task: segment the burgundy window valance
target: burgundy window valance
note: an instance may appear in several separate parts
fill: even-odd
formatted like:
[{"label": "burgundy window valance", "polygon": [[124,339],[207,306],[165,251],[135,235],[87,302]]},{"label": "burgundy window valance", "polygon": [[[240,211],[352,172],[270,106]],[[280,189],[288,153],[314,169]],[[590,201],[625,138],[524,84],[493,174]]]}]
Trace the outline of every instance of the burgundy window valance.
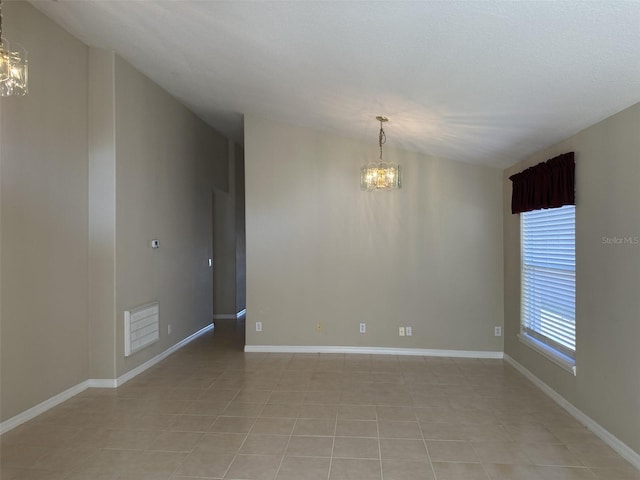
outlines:
[{"label": "burgundy window valance", "polygon": [[513,214],[535,210],[560,207],[564,205],[575,205],[575,169],[574,152],[568,152],[529,168],[510,177],[513,185],[511,208]]}]

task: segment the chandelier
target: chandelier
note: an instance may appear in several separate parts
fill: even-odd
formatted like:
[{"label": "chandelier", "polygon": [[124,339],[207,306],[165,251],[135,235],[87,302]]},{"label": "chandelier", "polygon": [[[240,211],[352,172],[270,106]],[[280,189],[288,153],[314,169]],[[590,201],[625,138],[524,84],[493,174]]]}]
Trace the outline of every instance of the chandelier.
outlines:
[{"label": "chandelier", "polygon": [[388,122],[388,118],[383,116],[377,116],[376,119],[380,122],[379,141],[380,154],[379,161],[370,163],[361,167],[361,189],[367,191],[371,191],[392,190],[400,188],[400,166],[396,163],[387,163],[383,162],[383,157],[382,146],[386,141],[386,136],[382,126],[384,122]]},{"label": "chandelier", "polygon": [[22,96],[28,94],[28,77],[27,54],[26,50],[20,45],[16,43],[10,44],[2,35],[2,0],[0,0],[0,97],[17,96]]}]

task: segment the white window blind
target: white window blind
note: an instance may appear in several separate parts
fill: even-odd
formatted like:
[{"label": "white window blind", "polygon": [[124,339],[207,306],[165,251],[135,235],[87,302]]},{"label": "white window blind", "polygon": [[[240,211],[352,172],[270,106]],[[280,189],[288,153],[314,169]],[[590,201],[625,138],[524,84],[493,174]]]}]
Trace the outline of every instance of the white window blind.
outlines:
[{"label": "white window blind", "polygon": [[575,205],[567,205],[559,208],[530,211],[521,214],[522,276],[522,332],[567,357],[575,360]]}]

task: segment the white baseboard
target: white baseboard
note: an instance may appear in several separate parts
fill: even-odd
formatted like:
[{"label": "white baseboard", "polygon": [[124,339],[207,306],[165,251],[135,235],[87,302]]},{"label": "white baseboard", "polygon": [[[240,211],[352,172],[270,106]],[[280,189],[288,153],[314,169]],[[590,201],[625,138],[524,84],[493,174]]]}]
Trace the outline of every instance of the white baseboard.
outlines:
[{"label": "white baseboard", "polygon": [[119,387],[128,381],[161,361],[176,351],[192,341],[199,336],[213,329],[214,325],[210,324],[194,333],[146,362],[115,379],[115,387]]},{"label": "white baseboard", "polygon": [[30,420],[54,407],[80,393],[89,387],[89,379],[68,389],[15,416],[1,423],[0,424],[0,434],[3,434],[12,429]]},{"label": "white baseboard", "polygon": [[118,379],[87,379],[88,384],[88,388],[117,388],[118,384],[117,383]]},{"label": "white baseboard", "polygon": [[557,392],[537,377],[525,367],[505,353],[504,360],[512,366],[544,392],[548,396],[608,445],[615,451],[629,462],[640,471],[640,455],[624,443],[595,421],[569,402]]},{"label": "white baseboard", "polygon": [[442,350],[430,349],[402,348],[380,347],[338,346],[300,346],[278,345],[245,345],[244,352],[271,353],[334,353],[357,354],[388,355],[411,356],[425,356],[446,357],[469,358],[502,359],[504,353],[495,351]]},{"label": "white baseboard", "polygon": [[246,316],[246,309],[244,309],[234,314],[214,314],[213,317],[214,320],[225,320],[238,319],[243,317]]},{"label": "white baseboard", "polygon": [[212,323],[203,328],[141,365],[124,374],[116,379],[88,379],[56,395],[21,413],[5,421],[0,423],[0,435],[1,435],[32,419],[58,405],[89,388],[115,388],[123,384],[159,362],[180,348],[192,341],[199,336],[213,329]]}]

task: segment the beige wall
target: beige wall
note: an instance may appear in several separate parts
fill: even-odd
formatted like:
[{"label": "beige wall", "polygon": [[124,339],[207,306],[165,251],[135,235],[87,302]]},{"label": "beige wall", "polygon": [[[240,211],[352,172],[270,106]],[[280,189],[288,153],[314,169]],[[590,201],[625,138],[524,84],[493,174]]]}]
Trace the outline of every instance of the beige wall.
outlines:
[{"label": "beige wall", "polygon": [[225,318],[235,318],[237,312],[236,307],[236,241],[235,237],[236,229],[236,208],[235,155],[236,145],[230,140],[228,146],[227,169],[227,181],[223,188],[215,188],[213,195],[214,220],[213,229],[213,307],[214,319]]},{"label": "beige wall", "polygon": [[[542,151],[504,172],[504,222],[505,352],[558,392],[574,405],[636,451],[640,453],[640,350],[638,346],[640,335],[640,247],[637,243],[607,244],[605,239],[629,237],[640,239],[640,103],[589,128],[553,147]],[[573,376],[519,342],[516,337],[519,330],[520,310],[520,267],[519,216],[510,214],[511,183],[509,176],[527,167],[569,151],[576,153],[576,351],[577,376]]]},{"label": "beige wall", "polygon": [[[228,140],[211,129],[168,94],[113,53],[88,48],[25,2],[5,3],[3,28],[10,39],[22,43],[30,53],[30,85],[28,97],[1,99],[0,200],[0,250],[1,422],[89,379],[113,379],[138,366],[211,322],[212,312],[211,270],[207,267],[212,247],[211,197],[213,189],[228,189]],[[123,310],[155,300],[160,301],[161,342],[126,359],[123,355]],[[151,250],[149,240],[156,238],[162,243],[160,250]],[[167,335],[167,323],[172,324],[172,335]]]},{"label": "beige wall", "polygon": [[[247,345],[334,345],[396,347],[482,351],[502,351],[502,338],[494,337],[494,326],[501,326],[503,313],[502,260],[501,170],[458,163],[393,149],[393,123],[388,124],[385,159],[398,161],[404,170],[404,185],[400,191],[371,193],[359,190],[359,169],[366,161],[377,157],[377,132],[373,122],[371,142],[358,141],[247,115],[245,121],[246,236],[247,244]],[[398,337],[398,326],[413,326],[413,337]],[[358,333],[358,323],[367,322],[367,334]],[[263,321],[263,332],[256,334],[254,322]],[[316,332],[316,323],[321,323],[322,331]]]},{"label": "beige wall", "polygon": [[116,224],[115,197],[116,193],[115,110],[115,56],[113,52],[93,48],[89,48],[89,107],[88,112],[89,158],[89,301],[90,313],[89,317],[90,343],[90,378],[99,379],[116,378],[114,351],[116,325],[115,298],[115,255],[116,239],[115,230]]},{"label": "beige wall", "polygon": [[245,298],[245,286],[244,282],[245,270],[244,257],[245,253],[244,236],[244,188],[243,151],[241,147],[230,140],[228,144],[228,159],[227,184],[224,188],[220,187],[214,189],[212,200],[214,212],[213,235],[213,319],[229,319],[234,318],[246,307]]},{"label": "beige wall", "polygon": [[244,152],[242,148],[236,145],[235,152],[235,181],[236,185],[235,196],[235,206],[236,212],[235,216],[236,224],[236,233],[235,237],[236,241],[235,251],[236,261],[236,313],[246,309],[246,246],[245,223],[245,197]]},{"label": "beige wall", "polygon": [[88,295],[87,112],[87,47],[51,22],[25,2],[6,2],[4,6],[3,34],[12,41],[23,43],[29,52],[30,70],[29,94],[24,97],[10,97],[0,99],[1,117],[1,270],[0,328],[1,342],[1,406],[0,419],[5,420],[50,397],[87,379],[89,371]]},{"label": "beige wall", "polygon": [[[224,188],[228,183],[227,175],[228,169],[227,139],[215,132],[163,90],[120,58],[116,56],[115,65],[116,185],[116,371],[119,376],[144,362],[212,321],[212,298],[211,271],[208,265],[212,247],[212,233],[211,193],[214,188]],[[127,358],[123,354],[123,315],[125,310],[154,301],[160,302],[161,335],[160,342]],[[160,248],[155,250],[148,245],[152,239],[160,240]],[[167,324],[172,324],[172,335],[167,334]]]}]

